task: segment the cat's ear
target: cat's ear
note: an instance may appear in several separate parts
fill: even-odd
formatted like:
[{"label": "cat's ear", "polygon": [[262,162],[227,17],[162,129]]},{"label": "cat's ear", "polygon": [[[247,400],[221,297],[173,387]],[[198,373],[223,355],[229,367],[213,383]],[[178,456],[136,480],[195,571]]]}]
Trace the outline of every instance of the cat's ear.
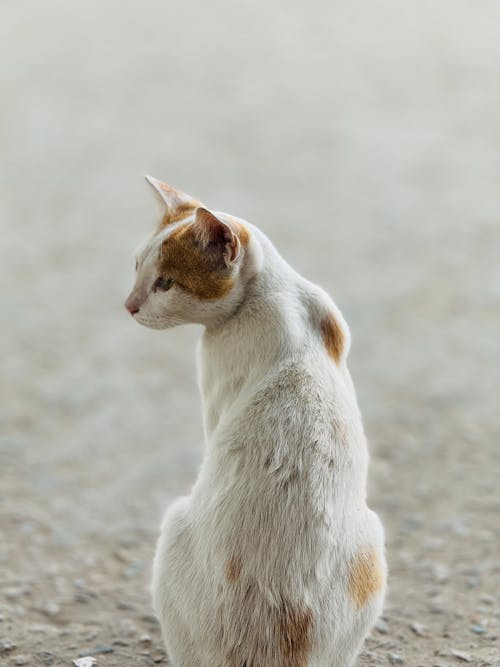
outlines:
[{"label": "cat's ear", "polygon": [[198,207],[196,211],[195,221],[193,227],[196,237],[203,249],[215,252],[220,254],[228,266],[235,262],[239,255],[241,247],[239,239],[228,224],[219,219],[218,217],[203,207]]},{"label": "cat's ear", "polygon": [[151,176],[145,175],[146,180],[152,187],[158,200],[159,200],[163,207],[166,207],[166,213],[169,218],[174,218],[178,217],[180,213],[186,212],[199,206],[199,201],[187,194]]}]

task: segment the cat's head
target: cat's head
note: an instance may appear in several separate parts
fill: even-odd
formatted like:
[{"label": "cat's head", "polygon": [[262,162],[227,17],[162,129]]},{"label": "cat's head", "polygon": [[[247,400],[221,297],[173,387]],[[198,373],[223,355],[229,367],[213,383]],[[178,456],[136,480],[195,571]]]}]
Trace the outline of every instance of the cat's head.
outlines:
[{"label": "cat's head", "polygon": [[146,177],[163,206],[163,216],[160,223],[153,233],[142,245],[136,255],[136,277],[135,284],[124,306],[141,325],[156,329],[163,329],[184,323],[195,322],[211,326],[226,319],[237,308],[243,297],[246,277],[244,269],[251,254],[251,235],[249,229],[242,221],[226,214],[214,213],[203,207],[199,201],[151,177]]}]

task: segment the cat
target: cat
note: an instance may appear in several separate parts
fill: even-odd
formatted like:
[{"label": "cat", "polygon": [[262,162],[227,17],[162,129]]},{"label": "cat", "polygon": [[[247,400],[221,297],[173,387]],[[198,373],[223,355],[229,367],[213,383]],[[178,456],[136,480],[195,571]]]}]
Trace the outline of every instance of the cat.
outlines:
[{"label": "cat", "polygon": [[382,523],[366,505],[367,448],[354,388],[346,364],[351,336],[342,315],[326,293],[293,270],[258,227],[231,215],[206,209],[199,201],[152,177],[146,177],[163,206],[162,220],[137,255],[135,285],[125,305],[136,321],[150,328],[164,329],[185,323],[198,323],[206,327],[197,352],[206,444],[203,463],[190,495],[177,499],[166,511],[153,563],[152,598],[172,667],[350,667],[383,607],[387,573]]}]

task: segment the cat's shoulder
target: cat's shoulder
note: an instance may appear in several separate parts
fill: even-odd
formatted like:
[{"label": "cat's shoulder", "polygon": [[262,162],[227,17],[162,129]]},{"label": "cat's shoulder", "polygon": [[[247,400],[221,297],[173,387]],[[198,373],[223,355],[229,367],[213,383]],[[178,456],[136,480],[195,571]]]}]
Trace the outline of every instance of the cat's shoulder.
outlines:
[{"label": "cat's shoulder", "polygon": [[253,407],[272,412],[278,407],[285,408],[294,406],[304,408],[321,403],[324,399],[324,380],[314,367],[309,358],[288,360],[280,364],[270,371],[256,389],[251,402]]}]

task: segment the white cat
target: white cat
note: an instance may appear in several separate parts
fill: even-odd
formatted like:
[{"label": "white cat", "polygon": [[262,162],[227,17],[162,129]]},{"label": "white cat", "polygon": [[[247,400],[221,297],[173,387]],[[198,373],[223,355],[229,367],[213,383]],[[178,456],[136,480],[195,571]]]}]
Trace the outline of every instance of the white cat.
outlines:
[{"label": "white cat", "polygon": [[367,447],[354,389],[346,364],[350,333],[338,309],[323,290],[299,276],[284,260],[264,234],[253,225],[224,213],[208,211],[196,200],[155,179],[147,177],[164,204],[164,218],[137,256],[137,281],[125,305],[140,324],[159,329],[193,321],[206,326],[197,355],[207,449],[199,475],[190,495],[178,499],[166,512],[154,560],[152,592],[172,667],[350,667],[382,608],[386,576],[383,527],[366,503]]}]

